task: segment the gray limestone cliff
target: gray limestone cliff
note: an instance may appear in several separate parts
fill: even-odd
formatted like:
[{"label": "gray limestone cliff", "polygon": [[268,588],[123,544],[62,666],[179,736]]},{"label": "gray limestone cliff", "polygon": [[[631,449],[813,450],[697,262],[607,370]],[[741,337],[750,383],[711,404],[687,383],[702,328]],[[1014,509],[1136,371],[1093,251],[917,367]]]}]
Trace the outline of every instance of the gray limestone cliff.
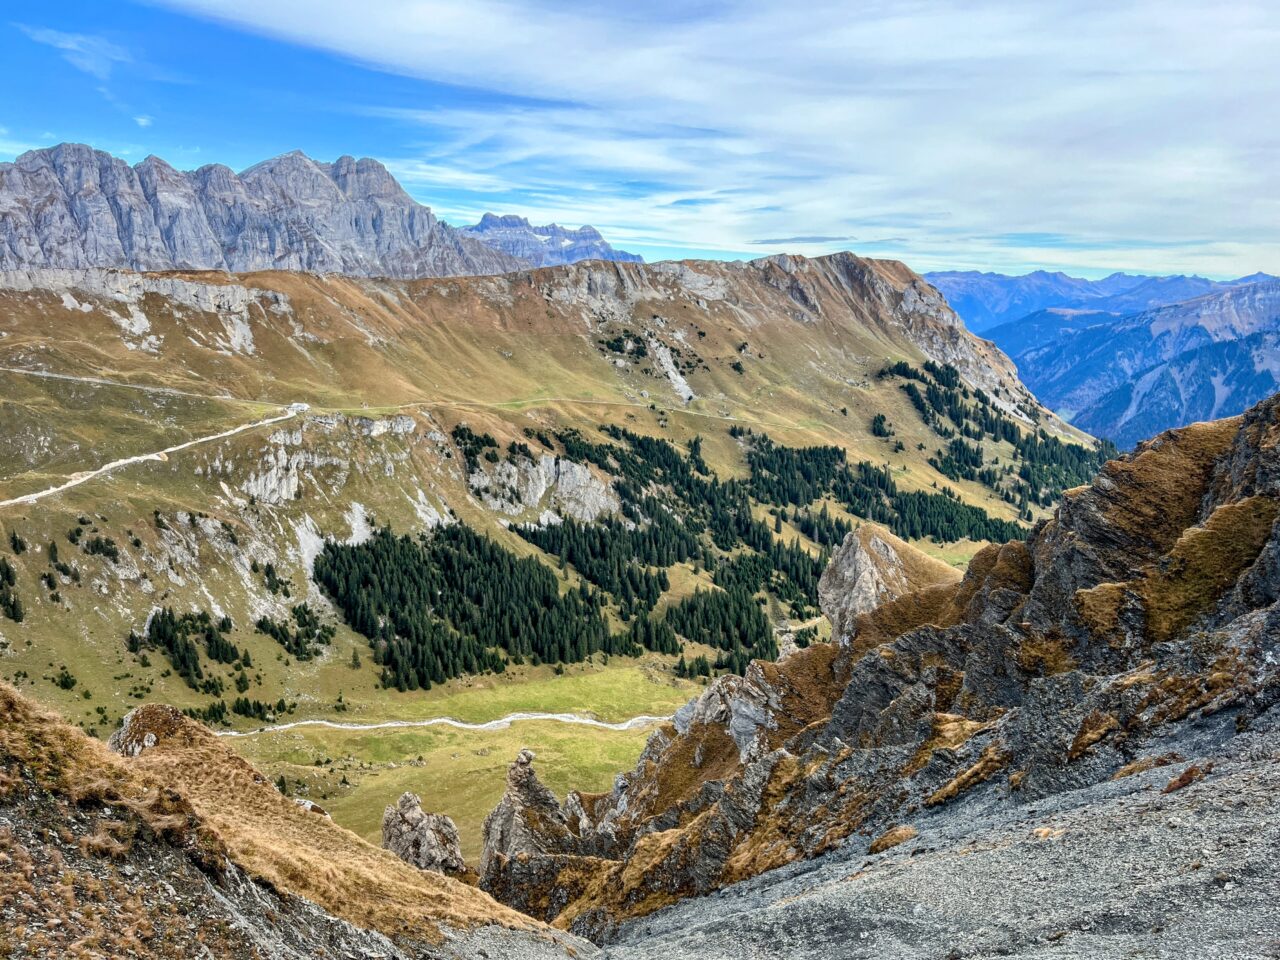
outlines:
[{"label": "gray limestone cliff", "polygon": [[26,153],[0,167],[0,269],[106,267],[150,271],[181,269],[286,270],[406,278],[502,273],[529,265],[441,223],[429,208],[414,201],[380,162],[343,156],[332,163],[317,162],[296,151],[256,164],[238,174],[222,165],[210,165],[182,173],[154,155],[135,165],[84,145],[67,143]]}]

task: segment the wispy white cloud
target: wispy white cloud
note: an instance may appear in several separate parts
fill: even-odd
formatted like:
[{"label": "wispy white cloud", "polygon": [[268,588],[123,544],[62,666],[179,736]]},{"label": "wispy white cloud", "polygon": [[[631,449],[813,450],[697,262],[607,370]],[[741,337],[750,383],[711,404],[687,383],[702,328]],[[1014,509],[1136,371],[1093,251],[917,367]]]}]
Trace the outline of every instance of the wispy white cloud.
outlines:
[{"label": "wispy white cloud", "polygon": [[33,41],[49,46],[59,51],[64,59],[77,68],[101,81],[108,80],[115,64],[132,62],[132,56],[126,49],[100,36],[67,32],[22,24],[14,24]]},{"label": "wispy white cloud", "polygon": [[468,109],[364,107],[421,131],[422,150],[398,160],[399,172],[420,165],[413,189],[428,201],[433,184],[476,191],[476,204],[454,203],[459,216],[520,191],[520,211],[572,223],[590,221],[625,241],[737,251],[792,245],[844,245],[847,237],[881,237],[861,249],[904,256],[917,266],[1057,266],[1231,272],[1280,267],[1280,136],[1267,121],[1280,94],[1280,25],[1268,0],[1209,6],[1194,0],[979,0],[811,1],[802,8],[760,0],[655,6],[569,5],[557,0],[393,0],[353,6],[340,0],[166,0],[168,5],[407,76],[454,84],[479,92]]},{"label": "wispy white cloud", "polygon": [[134,117],[134,121],[140,128],[147,128],[153,125],[154,120],[155,119],[148,115],[138,115]]}]

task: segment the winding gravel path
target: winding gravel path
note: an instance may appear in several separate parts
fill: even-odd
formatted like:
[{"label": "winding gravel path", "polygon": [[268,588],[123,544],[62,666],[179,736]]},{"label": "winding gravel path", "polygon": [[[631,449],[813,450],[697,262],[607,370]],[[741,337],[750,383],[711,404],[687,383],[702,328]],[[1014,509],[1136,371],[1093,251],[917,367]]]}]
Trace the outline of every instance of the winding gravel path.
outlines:
[{"label": "winding gravel path", "polygon": [[576,714],[562,713],[518,712],[490,721],[472,724],[449,717],[442,717],[410,721],[388,721],[366,724],[339,722],[320,719],[303,720],[267,726],[250,731],[219,731],[216,735],[224,737],[246,737],[310,726],[352,731],[442,726],[475,731],[506,729],[514,722],[537,721],[548,721],[615,731],[624,731],[670,720],[667,716],[640,715],[621,722],[608,722]]},{"label": "winding gravel path", "polygon": [[164,461],[171,454],[202,444],[227,438],[243,432],[291,419],[302,411],[292,408],[278,415],[238,426],[212,435],[203,436],[150,453],[137,455],[113,461],[93,470],[77,473],[61,484],[0,502],[0,509],[16,505],[30,505],[41,499],[61,493],[69,489],[134,463],[149,461]]}]

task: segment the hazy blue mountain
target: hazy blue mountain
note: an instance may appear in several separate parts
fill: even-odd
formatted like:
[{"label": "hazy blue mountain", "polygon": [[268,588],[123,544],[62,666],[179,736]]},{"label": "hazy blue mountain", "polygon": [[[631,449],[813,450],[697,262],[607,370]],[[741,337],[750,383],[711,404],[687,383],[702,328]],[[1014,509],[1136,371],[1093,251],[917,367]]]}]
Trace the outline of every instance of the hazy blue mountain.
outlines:
[{"label": "hazy blue mountain", "polygon": [[538,267],[572,263],[584,260],[603,260],[627,262],[644,262],[639,255],[613,248],[594,227],[588,225],[573,229],[554,224],[535,226],[526,218],[515,215],[497,215],[487,212],[478,224],[459,229],[463,235],[476,239],[504,253],[528,261]]},{"label": "hazy blue mountain", "polygon": [[1182,302],[1124,315],[1043,311],[998,329],[999,339],[1018,348],[1009,350],[1022,378],[1043,403],[1066,416],[1083,429],[1126,446],[1168,428],[1200,420],[1233,415],[1276,391],[1280,378],[1280,280],[1268,279],[1239,285],[1222,285],[1214,292]]},{"label": "hazy blue mountain", "polygon": [[1214,281],[1198,276],[1152,276],[1115,273],[1097,281],[1073,277],[1060,272],[1037,271],[1021,276],[971,271],[944,271],[925,274],[926,279],[940,290],[972,331],[982,333],[1047,309],[1058,308],[1122,315],[1183,301],[1229,287],[1271,278],[1263,273],[1228,281]]},{"label": "hazy blue mountain", "polygon": [[1113,439],[1121,448],[1128,448],[1171,427],[1240,413],[1257,401],[1280,391],[1280,331],[1260,332],[1241,339],[1208,344],[1184,352],[1153,367],[1097,399],[1075,419],[1075,424],[1088,432]]},{"label": "hazy blue mountain", "polygon": [[1060,338],[1094,326],[1113,323],[1123,318],[1124,314],[1065,307],[1049,307],[983,331],[982,336],[992,341],[1012,358],[1036,347],[1054,342]]}]

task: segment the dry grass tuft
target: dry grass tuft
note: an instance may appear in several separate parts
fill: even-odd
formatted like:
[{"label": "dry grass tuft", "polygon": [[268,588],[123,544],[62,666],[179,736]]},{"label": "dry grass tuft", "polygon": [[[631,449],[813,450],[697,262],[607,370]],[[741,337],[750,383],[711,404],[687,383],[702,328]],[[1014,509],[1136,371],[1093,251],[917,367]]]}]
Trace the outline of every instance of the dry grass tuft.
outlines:
[{"label": "dry grass tuft", "polygon": [[967,790],[985,781],[1007,766],[1011,756],[995,742],[986,747],[977,761],[927,798],[924,803],[928,807],[934,807],[948,802]]},{"label": "dry grass tuft", "polygon": [[915,827],[908,825],[901,825],[889,829],[870,844],[868,851],[871,855],[878,854],[913,839],[918,836],[918,831]]},{"label": "dry grass tuft", "polygon": [[1095,710],[1085,717],[1068,751],[1068,762],[1077,760],[1085,754],[1091,746],[1097,743],[1120,726],[1119,721],[1113,715]]},{"label": "dry grass tuft", "polygon": [[1137,760],[1123,766],[1114,773],[1111,779],[1116,780],[1179,762],[1183,759],[1178,753],[1167,753],[1159,756],[1148,757]]},{"label": "dry grass tuft", "polygon": [[1068,672],[1076,667],[1077,663],[1069,650],[1070,642],[1064,637],[1032,636],[1024,639],[1018,649],[1017,658],[1020,668],[1027,673],[1044,677]]},{"label": "dry grass tuft", "polygon": [[1209,763],[1202,767],[1194,763],[1180,774],[1170,780],[1163,789],[1161,793],[1168,794],[1183,789],[1205,778],[1213,770],[1213,764]]},{"label": "dry grass tuft", "polygon": [[128,825],[120,821],[100,821],[94,833],[79,840],[80,850],[87,855],[103,856],[113,859],[123,859],[132,847],[133,833]]},{"label": "dry grass tuft", "polygon": [[954,750],[965,743],[975,735],[991,726],[990,722],[979,722],[958,715],[945,713],[934,713],[932,720],[931,737],[923,743],[903,772],[904,776],[909,776],[924,768],[934,751],[942,749]]}]

